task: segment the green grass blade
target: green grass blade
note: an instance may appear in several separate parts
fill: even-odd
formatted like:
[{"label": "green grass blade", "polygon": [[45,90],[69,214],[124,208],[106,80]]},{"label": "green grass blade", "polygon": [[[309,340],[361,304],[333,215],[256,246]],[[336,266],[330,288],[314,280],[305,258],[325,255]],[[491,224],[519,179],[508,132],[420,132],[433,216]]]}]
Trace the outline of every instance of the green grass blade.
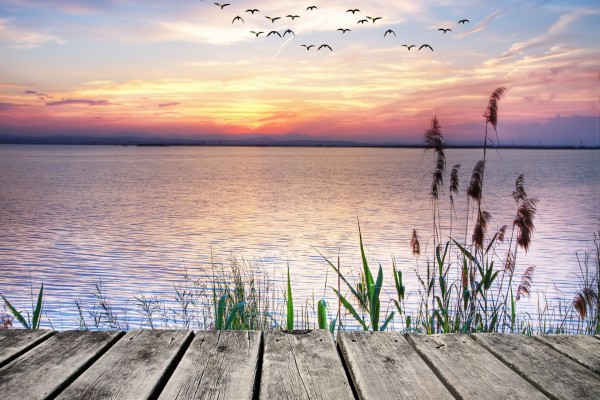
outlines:
[{"label": "green grass blade", "polygon": [[381,325],[380,331],[384,331],[386,330],[389,323],[393,320],[395,314],[396,313],[392,311],[387,318],[382,326]]},{"label": "green grass blade", "polygon": [[318,303],[318,325],[319,329],[327,329],[327,305],[325,300],[321,299]]},{"label": "green grass blade", "polygon": [[452,239],[452,240],[459,248],[464,255],[477,265],[478,268],[480,268],[480,266],[479,262],[469,251],[456,241],[457,240]]},{"label": "green grass blade", "polygon": [[2,295],[0,295],[11,312],[16,319],[22,324],[25,329],[30,329],[30,327],[26,320],[21,313],[14,308],[8,300]]},{"label": "green grass blade", "polygon": [[377,280],[373,288],[372,294],[370,300],[371,306],[370,310],[371,324],[373,331],[379,331],[380,298],[379,300],[383,279],[383,272],[380,264],[378,272]]},{"label": "green grass blade", "polygon": [[336,289],[333,289],[342,304],[351,314],[356,320],[363,328],[367,332],[368,328],[364,321],[358,314],[354,308],[347,300],[345,297],[338,293]]},{"label": "green grass blade", "polygon": [[287,279],[287,321],[286,319],[287,325],[287,330],[292,331],[294,330],[294,313],[292,293],[290,277],[289,266],[288,264]]},{"label": "green grass blade", "polygon": [[39,329],[40,324],[41,320],[41,314],[43,302],[43,284],[42,282],[41,286],[37,301],[36,307],[33,313],[32,325],[32,329]]},{"label": "green grass blade", "polygon": [[368,309],[368,306],[364,302],[358,291],[354,288],[334,264],[329,261],[326,257],[317,250],[317,251],[321,256],[334,270],[339,276],[344,283],[345,283],[352,294],[356,299],[359,303],[362,308],[364,309]]},{"label": "green grass blade", "polygon": [[219,300],[217,306],[217,313],[215,321],[215,329],[218,330],[222,330],[224,325],[225,310],[227,295],[222,295]]},{"label": "green grass blade", "polygon": [[231,329],[232,324],[238,312],[244,307],[246,303],[242,301],[242,302],[237,303],[230,311],[224,326],[224,330],[228,330]]},{"label": "green grass blade", "polygon": [[369,299],[372,298],[372,295],[374,283],[373,277],[370,270],[366,257],[364,250],[362,236],[360,227],[360,223],[358,223],[360,249],[364,275],[367,286],[368,295]]},{"label": "green grass blade", "polygon": [[329,326],[329,330],[332,335],[334,334],[336,325],[337,323],[337,318],[335,318],[330,322]]}]

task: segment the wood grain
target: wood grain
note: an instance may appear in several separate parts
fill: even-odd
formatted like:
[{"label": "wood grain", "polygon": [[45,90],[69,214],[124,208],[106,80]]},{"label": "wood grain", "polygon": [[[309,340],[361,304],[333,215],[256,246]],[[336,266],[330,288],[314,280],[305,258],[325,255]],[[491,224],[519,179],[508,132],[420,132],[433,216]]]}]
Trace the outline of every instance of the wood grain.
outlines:
[{"label": "wood grain", "polygon": [[562,334],[560,335],[550,335],[534,336],[534,338],[548,345],[560,353],[583,365],[596,373],[600,373],[600,341],[590,336],[584,335],[570,335]]},{"label": "wood grain", "polygon": [[361,400],[382,399],[454,399],[451,394],[402,335],[396,332],[371,332],[350,331],[339,333],[337,342],[341,352],[344,358],[358,396]]},{"label": "wood grain", "polygon": [[30,330],[13,329],[9,330],[0,330],[0,368],[19,356],[28,351],[48,338],[56,333],[55,331],[45,330]]},{"label": "wood grain", "polygon": [[261,333],[256,331],[204,331],[197,333],[193,341],[161,394],[160,398],[167,400],[206,399],[235,400],[252,399],[254,394],[254,386],[259,358],[259,353],[261,342]]}]

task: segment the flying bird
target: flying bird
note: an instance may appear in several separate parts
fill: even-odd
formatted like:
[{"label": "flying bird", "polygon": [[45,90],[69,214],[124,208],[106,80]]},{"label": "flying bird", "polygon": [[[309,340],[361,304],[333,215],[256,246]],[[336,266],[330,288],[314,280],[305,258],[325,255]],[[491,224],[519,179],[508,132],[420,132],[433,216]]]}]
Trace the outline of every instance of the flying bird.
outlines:
[{"label": "flying bird", "polygon": [[302,44],[301,46],[305,47],[307,51],[310,50],[311,47],[315,47],[315,45],[310,45]]},{"label": "flying bird", "polygon": [[261,12],[257,9],[249,9],[244,12],[251,12],[249,13],[254,14],[256,12]]},{"label": "flying bird", "polygon": [[231,5],[228,3],[223,4],[217,3],[213,3],[218,6],[222,9],[225,7]]},{"label": "flying bird", "polygon": [[460,20],[459,20],[458,24],[464,24],[468,22],[471,22],[467,19],[462,19]]},{"label": "flying bird", "polygon": [[300,18],[300,16],[296,15],[289,15],[285,16],[288,17],[292,19],[293,20],[296,18]]},{"label": "flying bird", "polygon": [[327,48],[331,51],[333,51],[331,47],[330,46],[326,44],[323,44],[319,46],[317,50],[320,50],[322,48]]},{"label": "flying bird", "polygon": [[396,36],[395,32],[393,30],[389,29],[384,33],[384,36],[385,38],[388,33],[390,34],[394,34],[394,36]]},{"label": "flying bird", "polygon": [[343,28],[338,28],[337,31],[341,31],[344,34],[349,31],[351,31],[351,29]]},{"label": "flying bird", "polygon": [[294,36],[295,36],[295,34],[291,29],[287,29],[284,33],[283,36],[284,38],[286,34],[289,33]]},{"label": "flying bird", "polygon": [[444,34],[449,31],[452,31],[452,29],[446,28],[439,28],[438,31],[443,31]]},{"label": "flying bird", "polygon": [[426,44],[421,45],[418,49],[419,50],[420,50],[424,48],[429,48],[432,52],[433,50],[433,49],[430,45]]},{"label": "flying bird", "polygon": [[350,13],[355,14],[356,12],[360,12],[360,10],[358,9],[349,9],[345,12],[352,12]]},{"label": "flying bird", "polygon": [[272,17],[266,16],[264,17],[270,20],[271,20],[272,24],[273,23],[277,20],[282,18],[280,17]]},{"label": "flying bird", "polygon": [[369,21],[366,19],[362,19],[358,21],[357,24],[363,24]]},{"label": "flying bird", "polygon": [[241,20],[243,24],[244,22],[243,18],[239,17],[241,16],[237,16],[233,18],[232,23],[232,24],[237,20]]},{"label": "flying bird", "polygon": [[405,47],[410,51],[412,47],[415,47],[415,45],[408,45],[404,44],[401,46]]},{"label": "flying bird", "polygon": [[258,32],[252,31],[249,32],[252,33],[256,35],[256,37],[259,37],[259,35],[265,33],[261,31]]},{"label": "flying bird", "polygon": [[267,35],[267,37],[273,34],[275,34],[279,36],[280,38],[282,37],[280,33],[277,31],[270,31]]},{"label": "flying bird", "polygon": [[380,19],[382,19],[382,17],[373,17],[375,18],[367,16],[366,18],[369,19],[371,19],[374,24],[375,22],[376,21]]},{"label": "flying bird", "polygon": [[313,6],[315,5],[311,6],[307,7],[306,11],[307,10],[312,10],[317,9],[317,6]]}]

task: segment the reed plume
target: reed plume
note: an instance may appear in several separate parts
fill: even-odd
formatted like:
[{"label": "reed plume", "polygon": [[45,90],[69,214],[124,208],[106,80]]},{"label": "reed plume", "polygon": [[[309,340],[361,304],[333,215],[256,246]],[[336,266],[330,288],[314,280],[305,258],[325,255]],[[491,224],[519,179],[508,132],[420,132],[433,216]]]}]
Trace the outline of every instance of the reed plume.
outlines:
[{"label": "reed plume", "polygon": [[508,277],[512,277],[514,272],[515,266],[515,257],[513,252],[509,251],[506,256],[504,264],[504,271],[510,276]]},{"label": "reed plume", "polygon": [[420,254],[420,245],[416,229],[413,229],[413,231],[410,242],[410,246],[412,251],[413,256],[419,256]]},{"label": "reed plume", "polygon": [[476,248],[483,249],[483,243],[487,229],[488,224],[492,217],[490,213],[486,211],[479,212],[476,224],[474,228],[473,237],[472,235],[473,242]]},{"label": "reed plume", "polygon": [[473,170],[471,178],[467,191],[468,196],[472,198],[475,201],[479,203],[482,197],[482,191],[483,177],[485,162],[484,160],[479,160],[476,164]]},{"label": "reed plume", "polygon": [[459,168],[462,165],[458,164],[453,166],[451,173],[450,182],[450,192],[452,193],[458,194],[459,183],[458,172]]},{"label": "reed plume", "polygon": [[538,200],[531,198],[526,198],[519,206],[516,217],[512,225],[516,227],[518,232],[517,235],[517,244],[527,252],[531,243],[531,239],[534,229],[534,223],[533,221],[537,211],[536,207]]},{"label": "reed plume", "polygon": [[598,301],[598,296],[591,288],[585,287],[577,293],[573,301],[572,305],[579,315],[580,319],[585,319],[587,315],[588,305],[591,310]]},{"label": "reed plume", "polygon": [[531,265],[525,270],[523,274],[519,285],[517,291],[515,299],[516,301],[520,300],[521,296],[525,296],[529,297],[531,292],[531,285],[535,268],[535,266]]},{"label": "reed plume", "polygon": [[426,151],[430,149],[437,151],[443,151],[444,145],[443,135],[441,131],[441,127],[438,121],[436,115],[432,119],[430,129],[427,130],[424,135],[425,147]]},{"label": "reed plume", "polygon": [[503,95],[506,90],[507,89],[503,87],[499,87],[491,94],[484,116],[488,124],[489,122],[494,128],[496,131],[498,119],[498,104],[500,99]]},{"label": "reed plume", "polygon": [[512,194],[513,199],[518,203],[525,200],[528,197],[524,188],[525,179],[523,174],[520,174],[516,181],[515,188],[515,189]]},{"label": "reed plume", "polygon": [[507,225],[504,225],[498,230],[497,235],[497,241],[501,243],[504,242],[506,231],[508,227]]},{"label": "reed plume", "polygon": [[431,127],[424,133],[425,151],[434,150],[436,154],[435,163],[435,169],[433,174],[433,178],[431,192],[433,199],[437,200],[439,197],[439,191],[442,184],[443,186],[443,174],[445,170],[446,160],[444,150],[444,140],[440,125],[435,115],[431,122]]}]

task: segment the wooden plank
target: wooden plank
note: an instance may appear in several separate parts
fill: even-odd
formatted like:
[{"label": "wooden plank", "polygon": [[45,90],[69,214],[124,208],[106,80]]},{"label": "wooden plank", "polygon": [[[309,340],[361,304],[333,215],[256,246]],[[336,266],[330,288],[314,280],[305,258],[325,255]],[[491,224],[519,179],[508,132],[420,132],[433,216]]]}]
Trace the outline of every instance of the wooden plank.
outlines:
[{"label": "wooden plank", "polygon": [[559,335],[552,335],[534,336],[534,338],[548,345],[560,353],[585,366],[595,372],[600,374],[600,341],[590,336],[584,335],[573,335],[561,334]]},{"label": "wooden plank", "polygon": [[454,398],[402,335],[396,332],[370,332],[351,331],[338,333],[338,345],[346,363],[355,389],[360,399],[450,399]]},{"label": "wooden plank", "polygon": [[264,351],[260,387],[260,398],[267,399],[332,399],[336,400],[353,398],[351,388],[331,335],[328,331],[322,330],[283,332],[279,331],[269,332],[264,333]]},{"label": "wooden plank", "polygon": [[162,388],[193,336],[192,331],[154,330],[138,330],[129,332],[65,390],[57,398],[62,399],[142,399],[157,395]]},{"label": "wooden plank", "polygon": [[596,399],[600,390],[600,377],[593,372],[538,341],[522,335],[474,334],[474,338],[487,349],[547,395],[554,398],[581,399]]},{"label": "wooden plank", "polygon": [[252,399],[254,394],[254,386],[257,372],[261,339],[261,333],[256,331],[206,331],[197,333],[193,341],[161,394],[160,398],[168,400],[203,399],[237,400]]},{"label": "wooden plank", "polygon": [[435,373],[458,398],[469,399],[515,399],[519,398],[534,399],[546,398],[543,394],[466,335],[458,334],[451,334],[427,336],[411,334],[408,338]]},{"label": "wooden plank", "polygon": [[24,330],[20,329],[16,330],[0,330],[0,368],[8,363],[39,344],[57,332],[54,331],[46,330]]},{"label": "wooden plank", "polygon": [[15,360],[0,369],[0,392],[15,399],[43,399],[52,397],[103,354],[122,334],[122,332],[65,331],[55,334],[36,347],[34,351],[27,352]]}]

